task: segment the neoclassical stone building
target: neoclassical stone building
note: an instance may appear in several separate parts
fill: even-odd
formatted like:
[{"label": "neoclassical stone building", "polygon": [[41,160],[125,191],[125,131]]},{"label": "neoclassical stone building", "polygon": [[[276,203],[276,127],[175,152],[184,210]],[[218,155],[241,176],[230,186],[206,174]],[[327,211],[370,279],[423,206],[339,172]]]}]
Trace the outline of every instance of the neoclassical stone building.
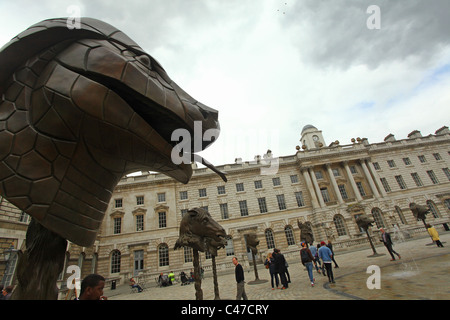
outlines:
[{"label": "neoclassical stone building", "polygon": [[[145,275],[151,280],[160,273],[188,271],[192,268],[192,252],[189,248],[173,250],[179,231],[178,227],[183,214],[190,208],[205,207],[232,238],[216,259],[219,270],[232,267],[231,256],[237,256],[244,263],[251,261],[245,242],[244,234],[255,232],[260,240],[258,262],[276,246],[292,261],[299,258],[300,232],[297,222],[308,223],[312,228],[316,242],[331,240],[336,251],[369,246],[366,234],[359,230],[355,220],[361,213],[375,218],[376,227],[372,228],[372,236],[378,237],[380,226],[403,238],[426,234],[421,221],[416,221],[408,207],[411,202],[430,206],[431,212],[426,220],[443,233],[450,219],[450,130],[445,126],[425,137],[418,131],[411,132],[406,139],[397,140],[390,134],[382,142],[370,144],[366,139],[353,139],[350,145],[341,145],[337,140],[327,145],[321,131],[311,125],[306,125],[301,132],[300,144],[295,154],[273,159],[270,151],[252,161],[236,159],[234,163],[217,167],[227,173],[228,183],[224,182],[208,168],[195,168],[191,181],[185,185],[161,174],[146,173],[141,175],[124,177],[114,191],[95,245],[89,248],[83,248],[72,244],[68,246],[66,266],[75,264],[81,267],[82,276],[94,271],[108,278],[123,281],[132,276]],[[12,222],[2,222],[0,241],[6,248],[11,242],[16,249],[22,248],[26,222],[17,221],[12,229]],[[211,266],[211,258],[204,252],[201,256],[202,265],[208,273]],[[15,214],[22,219],[24,214],[19,211]],[[61,276],[62,283],[67,278],[67,274]],[[8,201],[2,200],[4,208]]]}]

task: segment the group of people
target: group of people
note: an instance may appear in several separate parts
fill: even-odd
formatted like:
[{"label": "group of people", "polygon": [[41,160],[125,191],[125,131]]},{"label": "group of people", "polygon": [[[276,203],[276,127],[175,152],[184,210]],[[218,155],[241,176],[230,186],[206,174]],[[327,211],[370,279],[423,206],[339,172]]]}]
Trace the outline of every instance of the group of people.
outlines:
[{"label": "group of people", "polygon": [[275,284],[278,289],[281,282],[282,287],[281,289],[284,290],[289,287],[290,280],[290,276],[288,270],[288,264],[284,256],[279,249],[275,248],[273,252],[269,253],[264,263],[265,267],[268,269],[271,277],[271,280],[272,290],[276,289],[274,286]]},{"label": "group of people", "polygon": [[335,259],[331,241],[328,241],[328,245],[322,240],[321,243],[316,245],[317,247],[312,244],[308,247],[306,242],[301,242],[302,248],[300,251],[300,256],[301,262],[306,268],[312,287],[315,283],[315,279],[313,275],[313,264],[318,273],[322,273],[324,276],[328,276],[329,283],[335,283],[332,264],[333,262],[335,268],[339,268],[339,267]]}]

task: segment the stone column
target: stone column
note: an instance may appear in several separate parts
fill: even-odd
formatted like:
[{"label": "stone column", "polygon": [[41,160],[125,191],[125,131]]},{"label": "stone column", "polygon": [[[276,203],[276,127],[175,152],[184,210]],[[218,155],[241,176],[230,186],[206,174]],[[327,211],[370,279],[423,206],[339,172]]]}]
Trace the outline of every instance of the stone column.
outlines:
[{"label": "stone column", "polygon": [[362,201],[363,200],[359,191],[357,187],[352,174],[348,165],[348,161],[344,161],[343,163],[351,185],[355,195],[358,201]]},{"label": "stone column", "polygon": [[381,193],[382,198],[383,197],[386,197],[387,195],[378,175],[372,163],[368,158],[367,161],[367,165],[369,170],[372,174],[375,179],[374,180],[377,186]]},{"label": "stone column", "polygon": [[311,200],[313,208],[318,208],[319,206],[319,204],[314,190],[310,176],[308,170],[308,168],[302,168],[301,171],[303,175],[306,182],[307,187],[311,197]]},{"label": "stone column", "polygon": [[367,180],[368,181],[370,186],[375,197],[376,198],[380,198],[380,195],[375,184],[369,171],[365,161],[367,159],[360,159],[360,163],[362,167]]},{"label": "stone column", "polygon": [[326,206],[323,199],[315,174],[312,168],[310,167],[309,166],[308,170],[312,179],[313,184],[319,201],[320,207],[322,207],[322,208]]},{"label": "stone column", "polygon": [[330,177],[331,182],[336,195],[338,200],[340,204],[342,204],[344,203],[335,178],[331,168],[330,164],[326,164],[327,171]]}]

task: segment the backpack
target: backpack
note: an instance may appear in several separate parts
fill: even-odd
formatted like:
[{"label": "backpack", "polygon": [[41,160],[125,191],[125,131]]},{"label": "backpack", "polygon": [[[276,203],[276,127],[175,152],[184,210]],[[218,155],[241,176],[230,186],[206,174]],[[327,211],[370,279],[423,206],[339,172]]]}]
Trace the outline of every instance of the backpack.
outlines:
[{"label": "backpack", "polygon": [[302,264],[303,263],[310,262],[310,258],[307,252],[307,249],[303,249],[300,251],[301,257]]}]

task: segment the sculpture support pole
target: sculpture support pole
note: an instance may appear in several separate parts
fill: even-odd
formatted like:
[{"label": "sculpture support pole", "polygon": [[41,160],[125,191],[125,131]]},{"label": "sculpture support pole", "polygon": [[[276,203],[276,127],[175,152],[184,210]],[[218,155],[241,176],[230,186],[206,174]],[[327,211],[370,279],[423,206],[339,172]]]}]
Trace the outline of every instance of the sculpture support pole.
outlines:
[{"label": "sculpture support pole", "polygon": [[193,249],[193,258],[194,270],[195,290],[196,300],[203,300],[203,293],[201,287],[201,275],[199,261],[199,256],[198,251],[197,249]]},{"label": "sculpture support pole", "polygon": [[365,228],[365,231],[366,233],[370,244],[374,255],[377,255],[377,253],[372,241],[367,228],[366,230]]},{"label": "sculpture support pole", "polygon": [[217,273],[215,257],[216,256],[212,255],[212,264],[213,274],[214,292],[214,300],[220,300],[218,283],[217,278]]},{"label": "sculpture support pole", "polygon": [[259,277],[256,264],[255,254],[254,254],[252,250],[252,257],[254,270],[255,276],[255,281],[258,281],[259,279]]},{"label": "sculpture support pole", "polygon": [[45,228],[32,218],[27,231],[26,238],[26,249],[24,253],[19,256],[17,267],[17,274],[18,284],[12,295],[12,299],[17,300],[56,300],[58,296],[57,279],[63,270],[67,241],[61,237]]}]

